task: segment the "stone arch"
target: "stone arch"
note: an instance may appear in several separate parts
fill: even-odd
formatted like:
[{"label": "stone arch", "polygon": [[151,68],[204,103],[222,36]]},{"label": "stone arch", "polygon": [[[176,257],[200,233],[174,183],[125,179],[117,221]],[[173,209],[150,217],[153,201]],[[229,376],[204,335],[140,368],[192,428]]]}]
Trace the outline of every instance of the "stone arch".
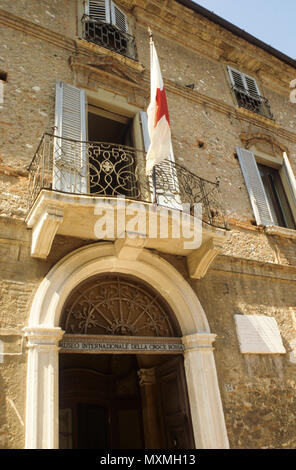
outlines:
[{"label": "stone arch", "polygon": [[35,295],[30,312],[28,327],[37,327],[41,325],[51,328],[58,327],[63,306],[68,296],[79,283],[97,274],[117,272],[134,276],[146,282],[159,292],[173,310],[181,329],[183,335],[193,334],[197,332],[211,332],[206,316],[198,299],[190,286],[177,270],[161,257],[146,250],[143,250],[137,261],[117,258],[113,243],[98,243],[81,248],[66,256],[51,269],[40,285]]},{"label": "stone arch", "polygon": [[141,252],[136,260],[117,258],[114,244],[104,242],[83,247],[66,256],[52,268],[41,283],[35,295],[31,308],[28,325],[24,330],[27,338],[28,354],[26,420],[26,448],[58,448],[58,394],[59,344],[64,332],[59,326],[64,304],[75,287],[85,280],[101,273],[119,273],[137,277],[156,289],[173,311],[180,327],[184,349],[184,362],[196,448],[228,448],[229,446],[216,370],[212,344],[216,335],[211,334],[206,316],[196,295],[188,283],[176,269],[158,255],[145,250]]},{"label": "stone arch", "polygon": [[258,133],[243,133],[239,136],[246,149],[250,148],[253,145],[263,143],[271,148],[265,153],[269,153],[272,155],[277,156],[279,153],[280,155],[284,152],[289,153],[287,147],[276,139],[274,136],[264,133],[256,132]]}]

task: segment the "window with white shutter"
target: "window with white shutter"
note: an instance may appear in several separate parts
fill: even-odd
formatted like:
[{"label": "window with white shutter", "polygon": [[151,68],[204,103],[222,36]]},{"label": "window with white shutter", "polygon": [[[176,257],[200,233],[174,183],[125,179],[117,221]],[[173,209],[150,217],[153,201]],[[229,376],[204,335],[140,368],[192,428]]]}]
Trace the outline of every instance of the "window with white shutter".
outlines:
[{"label": "window with white shutter", "polygon": [[91,18],[103,23],[109,23],[115,26],[119,30],[123,32],[128,32],[127,17],[119,7],[111,0],[89,0],[85,2],[85,14]]},{"label": "window with white shutter", "polygon": [[110,2],[111,12],[111,21],[113,25],[117,27],[120,31],[127,32],[128,32],[128,28],[126,15],[120,10],[118,6],[117,7],[113,1]]},{"label": "window with white shutter", "polygon": [[272,119],[272,115],[269,104],[267,99],[261,96],[256,80],[252,77],[241,72],[229,66],[227,67],[234,94],[235,94],[238,105],[239,106],[267,117]]},{"label": "window with white shutter", "polygon": [[85,0],[84,14],[82,19],[83,33],[82,31],[83,38],[98,45],[105,47],[118,53],[129,57],[133,59],[137,58],[135,43],[134,37],[129,34],[127,17],[123,11],[111,0]]},{"label": "window with white shutter", "polygon": [[[295,224],[294,219],[286,192],[281,178],[280,171],[274,168],[258,163],[252,151],[237,147],[237,154],[244,178],[255,217],[257,225],[269,225],[280,226],[295,229]],[[288,181],[294,191],[295,202],[296,204],[296,182],[289,162],[286,156],[284,156],[283,165],[283,169],[287,174]]]},{"label": "window with white shutter", "polygon": [[86,2],[85,3],[85,13],[92,18],[99,21],[107,23],[110,23],[110,11],[109,0],[90,0]]}]

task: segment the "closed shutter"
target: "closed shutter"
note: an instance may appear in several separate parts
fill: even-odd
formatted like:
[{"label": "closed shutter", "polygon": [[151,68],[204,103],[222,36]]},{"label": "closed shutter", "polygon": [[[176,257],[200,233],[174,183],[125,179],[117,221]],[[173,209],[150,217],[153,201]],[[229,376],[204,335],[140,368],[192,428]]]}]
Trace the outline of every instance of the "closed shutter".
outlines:
[{"label": "closed shutter", "polygon": [[84,91],[57,80],[56,89],[56,102],[55,117],[56,135],[54,147],[53,189],[73,193],[86,193],[88,188],[87,179],[86,140],[86,114],[85,110],[86,104],[86,97]]},{"label": "closed shutter", "polygon": [[286,178],[289,185],[290,192],[293,199],[294,206],[296,209],[296,179],[290,163],[288,158],[285,152],[283,154],[283,167]]},{"label": "closed shutter", "polygon": [[126,15],[111,1],[111,21],[113,25],[117,27],[120,31],[127,32],[128,32],[128,28]]},{"label": "closed shutter", "polygon": [[250,200],[257,224],[258,225],[275,225],[276,223],[273,219],[272,214],[268,200],[257,165],[254,155],[251,151],[238,147],[236,149],[239,161],[242,171],[249,195]]},{"label": "closed shutter", "polygon": [[104,23],[110,23],[110,7],[109,0],[89,0],[85,2],[85,13],[92,18]]}]

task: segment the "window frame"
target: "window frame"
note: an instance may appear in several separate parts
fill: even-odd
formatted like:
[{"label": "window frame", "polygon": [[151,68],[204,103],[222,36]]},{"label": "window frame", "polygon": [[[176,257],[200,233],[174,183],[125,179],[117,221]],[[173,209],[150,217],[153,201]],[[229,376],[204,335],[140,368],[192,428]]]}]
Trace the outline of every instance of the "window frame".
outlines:
[{"label": "window frame", "polygon": [[233,78],[232,71],[240,75],[241,78],[244,86],[244,91],[252,96],[252,98],[256,99],[257,95],[252,93],[253,92],[249,90],[248,82],[247,84],[247,78],[252,80],[254,82],[257,93],[259,98],[262,96],[260,92],[260,90],[257,83],[257,80],[253,77],[245,73],[238,70],[231,66],[227,66],[227,68],[231,83],[233,86],[237,86],[236,82],[235,84],[235,79]]},{"label": "window frame", "polygon": [[[241,169],[244,179],[257,225],[281,227],[285,229],[296,230],[296,200],[295,196],[296,188],[296,181],[289,160],[285,154],[272,155],[264,152],[257,149],[255,144],[247,148],[237,147],[237,154]],[[266,191],[262,176],[260,173],[259,165],[263,165],[266,167],[272,168],[277,171],[287,202],[290,210],[290,214],[294,227],[278,225],[274,219],[274,213],[276,209],[270,205],[270,198]],[[283,213],[284,223],[287,225],[286,215],[288,214]],[[292,176],[289,174],[289,170],[292,172]]]},{"label": "window frame", "polygon": [[257,164],[260,164],[271,167],[277,170],[281,180],[286,197],[288,201],[294,222],[296,227],[296,208],[295,201],[292,194],[291,183],[287,174],[285,170],[284,162],[284,158],[280,155],[274,156],[258,150],[255,145],[250,146],[248,150],[252,151],[255,158]]}]

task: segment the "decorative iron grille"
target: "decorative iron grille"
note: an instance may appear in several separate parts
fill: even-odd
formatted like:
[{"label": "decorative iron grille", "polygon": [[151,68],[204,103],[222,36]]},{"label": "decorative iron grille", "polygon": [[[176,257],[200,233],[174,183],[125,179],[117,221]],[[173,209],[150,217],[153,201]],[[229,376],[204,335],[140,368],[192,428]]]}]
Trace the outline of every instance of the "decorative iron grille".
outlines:
[{"label": "decorative iron grille", "polygon": [[132,59],[137,60],[137,53],[135,43],[135,38],[127,33],[119,30],[118,28],[111,24],[102,22],[86,15],[82,16],[83,38],[88,41],[101,46]]},{"label": "decorative iron grille", "polygon": [[270,105],[267,99],[259,95],[253,95],[249,93],[244,89],[237,86],[233,86],[232,88],[235,94],[237,100],[238,106],[242,107],[256,113],[273,120],[273,115],[271,112]]},{"label": "decorative iron grille", "polygon": [[169,337],[180,336],[180,331],[178,331],[172,314],[158,293],[149,289],[137,279],[122,275],[113,274],[101,276],[90,280],[77,287],[67,300],[62,317],[61,326],[67,334],[95,334],[104,335]]},{"label": "decorative iron grille", "polygon": [[47,189],[74,194],[80,194],[98,197],[114,197],[121,196],[143,202],[153,203],[170,208],[183,210],[182,204],[187,204],[191,209],[199,202],[202,206],[202,218],[204,223],[221,228],[226,228],[219,188],[219,181],[213,182],[200,178],[182,166],[168,160],[164,160],[156,166],[152,176],[147,178],[145,171],[146,154],[142,151],[118,144],[99,142],[82,142],[63,138],[49,134],[44,134],[33,159],[29,167],[30,185],[28,208],[30,209],[42,189]]}]

